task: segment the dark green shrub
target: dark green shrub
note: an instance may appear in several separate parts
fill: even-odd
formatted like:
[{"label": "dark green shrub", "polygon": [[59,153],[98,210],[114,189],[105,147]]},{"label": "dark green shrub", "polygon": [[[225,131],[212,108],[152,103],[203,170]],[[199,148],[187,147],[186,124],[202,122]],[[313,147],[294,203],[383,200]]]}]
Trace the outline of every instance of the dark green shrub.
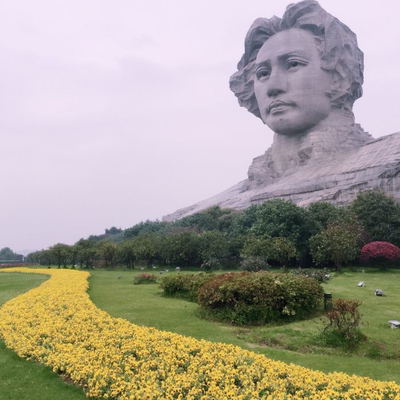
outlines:
[{"label": "dark green shrub", "polygon": [[267,235],[262,236],[264,237],[249,236],[245,241],[240,255],[244,258],[249,257],[261,257],[266,259],[270,256],[272,248],[272,238]]},{"label": "dark green shrub", "polygon": [[361,246],[360,237],[361,239],[361,232],[357,231],[354,226],[348,225],[332,225],[318,234],[310,238],[310,251],[316,265],[321,266],[327,265],[329,262],[333,262],[337,270],[339,271],[343,265],[349,264],[350,262],[354,260],[359,253]]},{"label": "dark green shrub", "polygon": [[203,313],[216,319],[242,325],[249,324],[261,324],[273,321],[296,319],[307,317],[320,308],[323,297],[323,289],[315,280],[300,276],[267,272],[261,272],[255,273],[243,272],[239,273],[219,275],[208,281],[199,289],[197,299]]},{"label": "dark green shrub", "polygon": [[181,232],[164,236],[162,242],[162,258],[167,265],[176,266],[199,266],[201,263],[201,248],[200,237],[197,233],[191,232]]},{"label": "dark green shrub", "polygon": [[319,232],[319,224],[312,219],[312,215],[305,209],[290,202],[279,199],[272,199],[258,206],[255,211],[255,220],[249,232],[257,236],[263,236],[267,234],[273,238],[280,237],[286,238],[293,242],[300,254],[308,253],[308,242],[309,238]]},{"label": "dark green shrub", "polygon": [[151,274],[143,273],[141,274],[136,276],[133,281],[133,284],[137,285],[140,284],[150,284],[157,283],[157,279],[158,279],[157,275]]},{"label": "dark green shrub", "polygon": [[245,257],[241,262],[239,268],[244,271],[250,271],[256,272],[270,269],[270,266],[265,258],[261,257]]},{"label": "dark green shrub", "polygon": [[221,269],[222,267],[222,265],[219,259],[215,257],[210,257],[210,258],[206,260],[202,263],[201,267],[205,272],[209,272]]},{"label": "dark green shrub", "polygon": [[270,256],[271,261],[277,262],[280,266],[286,267],[296,262],[299,257],[299,254],[294,243],[290,240],[286,238],[282,237],[277,237],[272,240],[272,246]]},{"label": "dark green shrub", "polygon": [[290,273],[294,275],[299,275],[314,279],[319,283],[323,283],[327,282],[330,278],[330,273],[329,275],[326,269],[313,269],[309,268],[307,269],[299,268],[297,269],[291,270]]},{"label": "dark green shrub", "polygon": [[373,190],[357,194],[357,198],[353,201],[350,207],[357,216],[359,221],[370,236],[371,241],[384,241],[392,243],[400,247],[400,205],[393,197],[378,190]]},{"label": "dark green shrub", "polygon": [[164,294],[168,296],[175,297],[182,297],[194,301],[196,300],[198,289],[206,282],[211,279],[215,276],[214,274],[196,273],[190,274],[180,274],[167,276],[161,279],[160,287],[164,290]]}]

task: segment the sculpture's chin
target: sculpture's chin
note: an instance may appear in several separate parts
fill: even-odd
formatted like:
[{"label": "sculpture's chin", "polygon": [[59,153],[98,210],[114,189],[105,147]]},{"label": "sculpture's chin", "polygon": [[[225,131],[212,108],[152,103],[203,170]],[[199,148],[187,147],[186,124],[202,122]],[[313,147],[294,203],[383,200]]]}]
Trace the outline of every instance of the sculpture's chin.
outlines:
[{"label": "sculpture's chin", "polygon": [[289,136],[292,135],[297,135],[309,132],[322,126],[329,116],[329,112],[323,113],[318,113],[302,114],[295,110],[291,110],[278,116],[269,116],[265,121],[268,127],[273,131],[278,134]]},{"label": "sculpture's chin", "polygon": [[277,128],[274,128],[276,129],[270,128],[277,134],[288,136],[291,136],[298,135],[305,132],[308,129],[297,128],[297,129],[294,127],[281,127]]},{"label": "sculpture's chin", "polygon": [[281,121],[278,123],[270,123],[272,124],[267,123],[268,127],[274,132],[278,134],[289,136],[292,135],[297,135],[302,133],[308,130],[311,126],[307,126],[296,124],[294,124],[289,121]]}]

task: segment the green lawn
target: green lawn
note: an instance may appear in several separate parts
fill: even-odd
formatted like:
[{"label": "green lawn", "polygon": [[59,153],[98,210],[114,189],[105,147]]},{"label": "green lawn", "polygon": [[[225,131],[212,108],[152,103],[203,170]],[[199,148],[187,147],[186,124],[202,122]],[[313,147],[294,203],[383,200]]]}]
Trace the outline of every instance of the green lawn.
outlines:
[{"label": "green lawn", "polygon": [[[153,326],[161,330],[171,331],[201,339],[230,343],[264,354],[270,358],[294,363],[326,372],[341,371],[351,374],[363,375],[382,380],[394,380],[400,383],[400,330],[391,330],[387,322],[390,319],[400,319],[400,295],[398,288],[400,281],[400,271],[382,272],[346,272],[339,275],[333,274],[333,279],[324,286],[325,290],[333,293],[334,298],[357,298],[363,302],[361,307],[363,318],[362,332],[369,338],[368,344],[377,343],[378,350],[365,356],[361,355],[367,346],[358,355],[341,353],[336,350],[323,348],[313,342],[322,326],[318,318],[279,326],[266,326],[245,329],[207,321],[198,318],[196,314],[197,305],[188,301],[163,297],[159,285],[132,285],[133,277],[142,271],[113,271],[95,270],[91,272],[89,295],[94,303],[114,316],[124,318],[140,325]],[[0,341],[0,399],[30,399],[34,400],[51,399],[85,399],[82,389],[67,384],[49,369],[34,362],[28,362],[19,358]],[[0,304],[38,285],[46,279],[44,276],[0,273]],[[375,288],[382,288],[386,294],[383,298],[374,296]],[[358,289],[357,284],[361,280],[366,282],[366,287]],[[376,360],[370,356],[381,356]],[[297,351],[287,351],[288,347]]]}]

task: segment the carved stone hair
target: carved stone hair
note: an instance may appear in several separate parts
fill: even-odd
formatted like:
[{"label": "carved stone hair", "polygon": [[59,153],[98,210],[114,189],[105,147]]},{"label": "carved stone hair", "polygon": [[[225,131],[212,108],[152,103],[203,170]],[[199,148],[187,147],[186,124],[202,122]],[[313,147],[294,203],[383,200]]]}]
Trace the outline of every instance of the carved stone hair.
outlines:
[{"label": "carved stone hair", "polygon": [[230,77],[230,88],[238,98],[239,104],[258,117],[261,118],[254,92],[254,67],[257,54],[264,43],[276,33],[293,28],[303,29],[308,31],[314,36],[321,59],[321,68],[333,74],[329,95],[332,106],[336,108],[343,108],[351,112],[355,100],[362,96],[363,71],[364,67],[362,51],[358,48],[356,36],[348,27],[324,10],[317,1],[306,0],[298,3],[289,5],[281,19],[275,16],[270,19],[258,18],[251,26],[245,38],[245,51],[238,65],[238,71]]}]

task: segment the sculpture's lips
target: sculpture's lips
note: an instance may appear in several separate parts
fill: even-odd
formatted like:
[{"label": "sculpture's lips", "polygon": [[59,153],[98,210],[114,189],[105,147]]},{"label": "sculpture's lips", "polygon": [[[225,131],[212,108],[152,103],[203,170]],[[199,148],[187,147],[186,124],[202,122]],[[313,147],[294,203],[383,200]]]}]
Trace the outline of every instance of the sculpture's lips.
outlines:
[{"label": "sculpture's lips", "polygon": [[267,109],[267,113],[273,113],[271,114],[283,112],[288,108],[294,106],[294,103],[290,102],[286,102],[281,100],[276,100],[271,102]]}]

